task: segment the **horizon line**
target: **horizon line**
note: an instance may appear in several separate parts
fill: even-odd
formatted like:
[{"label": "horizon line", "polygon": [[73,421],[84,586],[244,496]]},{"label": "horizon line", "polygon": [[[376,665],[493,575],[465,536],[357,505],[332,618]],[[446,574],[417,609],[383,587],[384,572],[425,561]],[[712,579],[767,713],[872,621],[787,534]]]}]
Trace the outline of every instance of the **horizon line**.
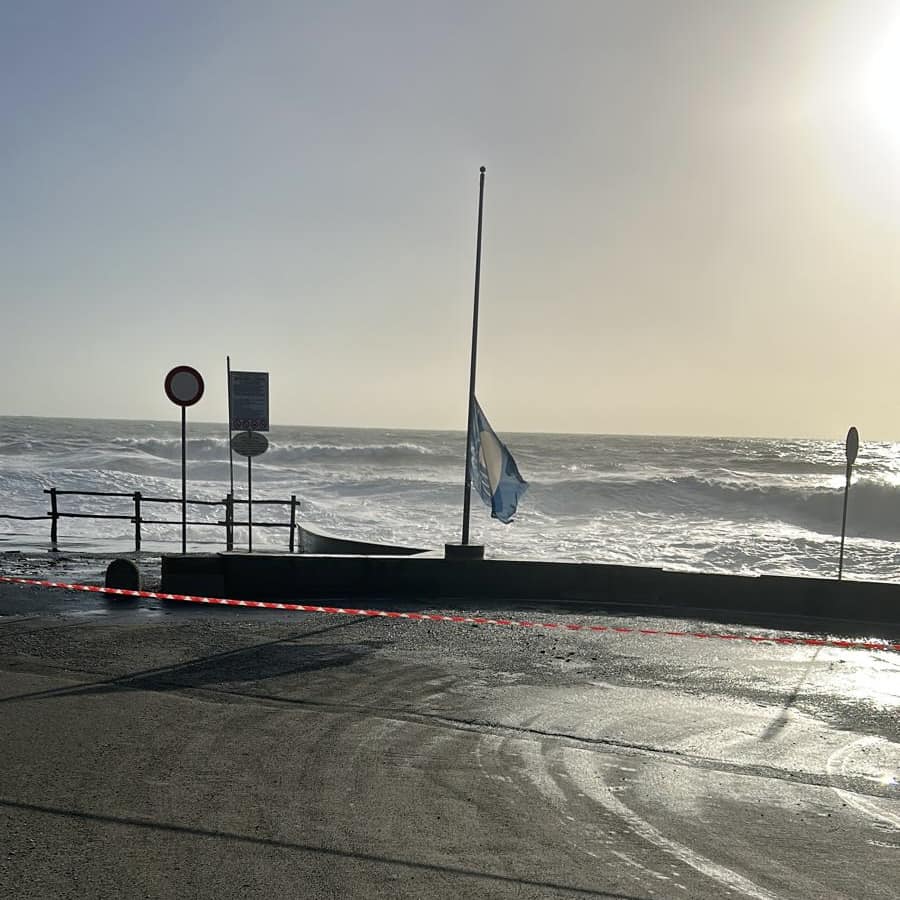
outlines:
[{"label": "horizon line", "polygon": [[[780,435],[768,434],[711,434],[644,432],[537,431],[501,430],[504,435],[516,435],[594,437],[670,438],[716,440],[735,440],[834,441],[843,445],[843,438]],[[382,425],[329,425],[309,423],[279,423],[271,426],[275,428],[298,428],[371,431],[395,431],[455,433],[465,436],[467,429]],[[131,417],[45,416],[22,414],[0,414],[0,419],[36,419],[66,421],[149,423],[179,425],[178,419],[129,418]],[[900,444],[900,439],[871,438],[863,439],[861,443]],[[224,426],[227,422],[196,420],[189,424],[215,427]]]}]

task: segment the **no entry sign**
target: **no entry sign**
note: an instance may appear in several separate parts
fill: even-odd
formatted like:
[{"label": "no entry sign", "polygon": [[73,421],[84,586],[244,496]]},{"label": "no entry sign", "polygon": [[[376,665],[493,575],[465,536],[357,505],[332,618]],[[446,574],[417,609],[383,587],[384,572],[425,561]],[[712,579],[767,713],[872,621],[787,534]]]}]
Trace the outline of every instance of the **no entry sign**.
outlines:
[{"label": "no entry sign", "polygon": [[204,381],[199,372],[191,366],[182,365],[171,369],[165,379],[164,385],[166,394],[172,403],[183,407],[192,406],[202,398],[204,391]]},{"label": "no entry sign", "polygon": [[165,393],[173,403],[181,408],[181,426],[182,524],[182,553],[186,553],[187,503],[186,454],[186,407],[196,404],[204,394],[204,381],[199,372],[191,366],[182,365],[172,368],[166,376],[164,384]]}]

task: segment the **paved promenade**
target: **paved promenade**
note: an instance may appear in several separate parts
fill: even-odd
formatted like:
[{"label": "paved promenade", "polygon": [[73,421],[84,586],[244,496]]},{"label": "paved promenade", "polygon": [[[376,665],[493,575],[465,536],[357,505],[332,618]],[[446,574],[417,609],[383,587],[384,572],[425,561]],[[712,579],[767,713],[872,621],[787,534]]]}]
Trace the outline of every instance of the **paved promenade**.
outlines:
[{"label": "paved promenade", "polygon": [[[897,898],[900,840],[900,654],[647,636],[548,631],[116,602],[92,596],[0,585],[0,897],[380,898],[587,897],[633,900],[745,897],[797,900]],[[658,620],[604,617],[604,623],[665,625]],[[561,619],[531,608],[529,619]]]}]

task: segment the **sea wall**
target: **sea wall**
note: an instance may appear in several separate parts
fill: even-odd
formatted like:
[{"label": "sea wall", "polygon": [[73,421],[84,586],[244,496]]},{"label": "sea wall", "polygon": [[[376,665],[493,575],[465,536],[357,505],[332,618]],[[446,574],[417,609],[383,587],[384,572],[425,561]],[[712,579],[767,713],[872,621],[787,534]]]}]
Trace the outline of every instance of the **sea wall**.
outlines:
[{"label": "sea wall", "polygon": [[662,569],[599,564],[501,560],[452,560],[440,556],[312,555],[224,553],[201,556],[164,556],[162,562],[162,588],[164,592],[206,594],[242,599],[298,600],[347,598],[385,601],[437,601],[467,605],[496,601],[538,601],[571,605],[586,612],[619,607],[678,615],[692,614],[727,621],[745,621],[765,625],[789,617],[854,622],[862,626],[888,626],[891,634],[900,630],[900,585],[773,576],[740,576],[666,571]]}]

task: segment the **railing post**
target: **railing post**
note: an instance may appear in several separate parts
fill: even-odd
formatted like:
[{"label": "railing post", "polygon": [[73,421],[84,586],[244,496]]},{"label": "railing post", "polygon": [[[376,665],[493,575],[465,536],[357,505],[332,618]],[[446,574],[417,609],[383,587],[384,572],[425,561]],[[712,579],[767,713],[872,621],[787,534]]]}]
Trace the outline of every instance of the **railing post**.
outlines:
[{"label": "railing post", "polygon": [[140,491],[135,491],[133,496],[134,502],[134,520],[135,530],[134,534],[135,548],[135,553],[140,552],[141,548],[141,500],[142,496]]},{"label": "railing post", "polygon": [[291,501],[290,526],[289,552],[294,554],[295,540],[296,516],[296,509],[297,505],[296,500],[296,495],[291,494]]},{"label": "railing post", "polygon": [[226,526],[226,550],[230,552],[233,548],[234,505],[234,497],[233,493],[229,493],[224,501],[226,508],[225,512]]},{"label": "railing post", "polygon": [[51,509],[50,513],[51,519],[51,527],[50,540],[53,549],[56,549],[58,541],[58,520],[57,497],[57,489],[53,486],[48,493],[50,493]]}]

